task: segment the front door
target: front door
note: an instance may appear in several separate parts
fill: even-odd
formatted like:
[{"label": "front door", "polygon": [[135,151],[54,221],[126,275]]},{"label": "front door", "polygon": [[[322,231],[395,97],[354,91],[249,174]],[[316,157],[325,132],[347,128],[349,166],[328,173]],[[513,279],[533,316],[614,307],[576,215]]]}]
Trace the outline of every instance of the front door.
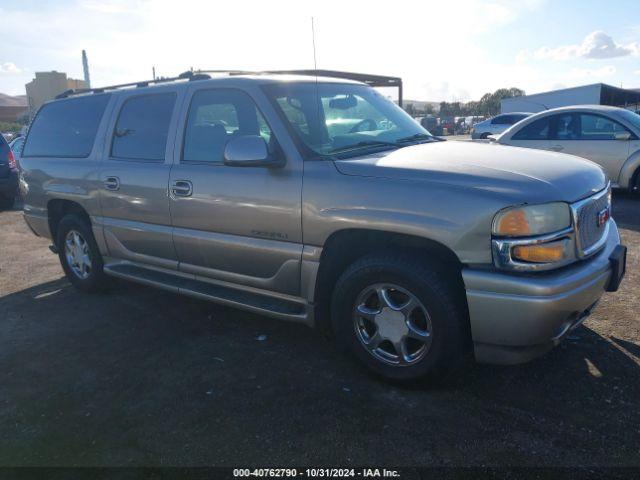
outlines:
[{"label": "front door", "polygon": [[[302,248],[301,213],[302,163],[301,158],[289,155],[283,168],[253,167],[240,168],[225,165],[223,159],[225,144],[236,135],[261,135],[267,143],[271,155],[285,155],[272,128],[266,121],[253,99],[247,92],[233,88],[199,89],[194,85],[189,92],[191,96],[184,108],[185,128],[181,130],[176,147],[176,161],[171,171],[169,186],[171,214],[174,228],[173,236],[181,271],[203,277],[238,285],[299,296],[300,268]],[[270,105],[263,99],[262,109],[272,109]]]},{"label": "front door", "polygon": [[180,94],[174,89],[162,87],[155,93],[138,94],[135,90],[119,97],[107,138],[100,176],[102,187],[100,196],[105,238],[110,256],[173,269],[177,269],[177,257],[173,246],[171,221],[169,212],[168,183],[172,159],[173,139],[169,132],[174,131],[177,120],[176,104]]}]

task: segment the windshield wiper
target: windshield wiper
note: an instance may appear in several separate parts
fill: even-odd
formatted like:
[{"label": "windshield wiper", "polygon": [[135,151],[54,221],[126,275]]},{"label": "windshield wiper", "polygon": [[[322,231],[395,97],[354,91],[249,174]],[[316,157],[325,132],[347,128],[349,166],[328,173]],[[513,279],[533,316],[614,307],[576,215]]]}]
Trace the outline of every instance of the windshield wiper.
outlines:
[{"label": "windshield wiper", "polygon": [[434,141],[435,137],[432,136],[427,134],[422,133],[419,133],[412,135],[398,139],[395,143],[405,143],[413,141],[425,140]]},{"label": "windshield wiper", "polygon": [[368,147],[388,146],[396,148],[398,146],[396,142],[391,142],[375,140],[369,140],[367,141],[362,141],[355,144],[350,145],[337,148],[330,151],[329,153],[333,153],[344,152],[350,150],[354,150],[359,148]]}]

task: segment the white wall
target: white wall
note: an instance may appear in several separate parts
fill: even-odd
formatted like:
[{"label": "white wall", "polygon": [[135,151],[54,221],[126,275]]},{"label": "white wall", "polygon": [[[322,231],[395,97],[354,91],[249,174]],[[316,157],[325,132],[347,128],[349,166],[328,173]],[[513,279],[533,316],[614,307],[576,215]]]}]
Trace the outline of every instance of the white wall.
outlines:
[{"label": "white wall", "polygon": [[600,95],[601,85],[597,84],[573,88],[553,91],[544,93],[511,98],[505,99],[501,101],[501,113],[516,112],[532,112],[534,113],[552,108],[574,105],[596,104],[600,104]]}]

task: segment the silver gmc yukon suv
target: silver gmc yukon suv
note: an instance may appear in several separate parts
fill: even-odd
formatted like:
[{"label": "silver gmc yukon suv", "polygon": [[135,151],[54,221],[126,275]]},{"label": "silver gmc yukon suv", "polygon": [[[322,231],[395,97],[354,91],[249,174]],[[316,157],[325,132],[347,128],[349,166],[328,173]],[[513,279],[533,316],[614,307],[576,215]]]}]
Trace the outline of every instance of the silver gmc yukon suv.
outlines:
[{"label": "silver gmc yukon suv", "polygon": [[298,75],[261,74],[216,76],[192,73],[173,79],[62,94],[41,108],[30,128],[21,159],[25,220],[37,236],[49,237],[71,284],[90,292],[104,288],[110,275],[322,329],[375,373],[390,379],[405,380],[441,374],[473,352],[477,361],[508,364],[526,361],[550,349],[586,318],[605,291],[615,291],[623,277],[626,254],[610,211],[610,187],[604,172],[596,164],[568,155],[495,145],[442,141],[432,136],[392,102],[367,85],[353,81]]}]

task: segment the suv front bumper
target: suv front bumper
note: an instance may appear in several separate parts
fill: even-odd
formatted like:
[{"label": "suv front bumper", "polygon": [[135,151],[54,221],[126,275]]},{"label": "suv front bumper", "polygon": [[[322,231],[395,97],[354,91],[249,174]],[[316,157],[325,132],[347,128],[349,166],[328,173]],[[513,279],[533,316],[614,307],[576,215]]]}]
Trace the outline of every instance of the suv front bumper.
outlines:
[{"label": "suv front bumper", "polygon": [[620,246],[619,234],[615,221],[611,220],[609,234],[604,248],[593,257],[556,271],[541,273],[516,275],[492,270],[464,269],[462,273],[465,285],[476,360],[483,363],[514,364],[528,361],[546,352],[559,342],[572,330],[584,321],[605,291],[616,288],[624,271],[624,248]]}]

